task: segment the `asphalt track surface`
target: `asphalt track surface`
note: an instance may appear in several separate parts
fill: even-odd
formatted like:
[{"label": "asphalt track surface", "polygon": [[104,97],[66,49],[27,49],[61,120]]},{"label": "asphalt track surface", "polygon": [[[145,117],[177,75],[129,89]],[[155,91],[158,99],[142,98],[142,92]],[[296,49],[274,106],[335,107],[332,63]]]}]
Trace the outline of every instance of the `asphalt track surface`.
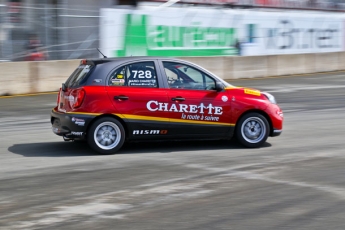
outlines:
[{"label": "asphalt track surface", "polygon": [[223,229],[266,230],[289,229],[345,229],[345,73],[337,73],[253,80],[241,80],[231,81],[234,85],[252,87],[270,92],[275,95],[284,112],[285,119],[283,135],[269,139],[263,148],[247,149],[233,141],[185,141],[128,143],[118,154],[107,156],[97,155],[84,143],[64,142],[50,131],[49,114],[56,101],[56,95],[46,95],[0,99],[0,229],[145,229],[153,230],[180,229],[196,230]]}]

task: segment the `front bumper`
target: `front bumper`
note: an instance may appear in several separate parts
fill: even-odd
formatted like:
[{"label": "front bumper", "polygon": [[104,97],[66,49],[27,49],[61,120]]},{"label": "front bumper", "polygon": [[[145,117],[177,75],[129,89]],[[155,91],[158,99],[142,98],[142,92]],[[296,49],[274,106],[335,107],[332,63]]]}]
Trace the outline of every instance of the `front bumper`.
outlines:
[{"label": "front bumper", "polygon": [[283,130],[283,125],[284,117],[283,112],[279,106],[275,104],[270,104],[266,110],[266,112],[269,116],[271,120],[272,126],[271,131],[269,136],[273,137],[281,135],[281,134]]},{"label": "front bumper", "polygon": [[72,114],[59,112],[54,108],[51,113],[51,118],[52,130],[56,135],[63,136],[70,139],[85,139],[88,125],[89,125],[94,117],[94,116],[72,113],[70,113]]},{"label": "front bumper", "polygon": [[273,129],[273,131],[271,135],[271,137],[273,137],[281,135],[282,131],[283,130]]}]

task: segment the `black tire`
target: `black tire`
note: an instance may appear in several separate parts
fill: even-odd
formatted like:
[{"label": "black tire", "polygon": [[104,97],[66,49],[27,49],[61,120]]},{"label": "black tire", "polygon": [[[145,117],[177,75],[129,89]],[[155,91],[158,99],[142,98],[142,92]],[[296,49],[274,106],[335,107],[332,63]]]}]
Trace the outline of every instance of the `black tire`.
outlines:
[{"label": "black tire", "polygon": [[251,148],[256,148],[262,146],[266,141],[268,137],[270,131],[270,127],[268,122],[266,118],[262,115],[258,113],[252,112],[254,113],[249,113],[240,118],[236,126],[236,132],[235,130],[236,137],[239,142],[246,147]]},{"label": "black tire", "polygon": [[123,125],[119,121],[114,118],[110,117],[103,117],[93,123],[90,128],[87,135],[87,140],[90,147],[99,153],[104,154],[113,154],[117,152],[121,148],[124,143],[125,139],[125,131]]}]

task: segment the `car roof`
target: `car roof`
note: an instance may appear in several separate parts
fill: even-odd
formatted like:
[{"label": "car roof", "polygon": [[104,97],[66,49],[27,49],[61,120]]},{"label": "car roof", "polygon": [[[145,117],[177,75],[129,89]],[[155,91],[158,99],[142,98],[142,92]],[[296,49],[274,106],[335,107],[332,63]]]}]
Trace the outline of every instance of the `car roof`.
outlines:
[{"label": "car roof", "polygon": [[145,59],[154,59],[167,60],[171,60],[182,61],[182,60],[174,58],[164,57],[146,56],[131,56],[129,57],[124,57],[106,58],[89,59],[85,59],[89,62],[91,62],[96,65],[110,62],[116,62],[133,61]]},{"label": "car roof", "polygon": [[214,77],[225,84],[226,85],[231,85],[211,72],[204,68],[194,63],[187,61],[181,59],[168,57],[152,56],[132,56],[128,57],[124,57],[106,58],[100,58],[82,59],[89,63],[93,65],[104,64],[102,68],[98,69],[103,73],[96,76],[102,76],[102,75],[106,76],[114,67],[114,65],[121,65],[127,62],[145,60],[154,60],[169,61],[174,62],[174,61],[183,63],[196,67],[201,70]]}]

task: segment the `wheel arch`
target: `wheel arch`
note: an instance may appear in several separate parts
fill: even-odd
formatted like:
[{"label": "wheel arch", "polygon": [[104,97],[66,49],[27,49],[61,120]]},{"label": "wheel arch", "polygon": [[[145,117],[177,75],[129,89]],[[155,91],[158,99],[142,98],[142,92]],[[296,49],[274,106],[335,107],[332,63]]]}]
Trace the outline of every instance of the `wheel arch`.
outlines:
[{"label": "wheel arch", "polygon": [[265,111],[257,109],[252,109],[248,110],[241,114],[238,118],[235,126],[235,130],[237,129],[238,123],[238,122],[241,118],[247,114],[252,113],[257,113],[265,117],[267,121],[269,124],[270,128],[269,132],[269,136],[272,136],[273,132],[273,125],[272,121],[269,116]]},{"label": "wheel arch", "polygon": [[89,130],[94,123],[98,120],[105,117],[109,117],[113,118],[117,120],[123,125],[125,132],[125,138],[129,137],[128,136],[129,131],[127,126],[123,119],[122,120],[119,116],[112,114],[104,114],[100,115],[92,119],[90,123],[88,124],[86,132],[88,136]]}]

